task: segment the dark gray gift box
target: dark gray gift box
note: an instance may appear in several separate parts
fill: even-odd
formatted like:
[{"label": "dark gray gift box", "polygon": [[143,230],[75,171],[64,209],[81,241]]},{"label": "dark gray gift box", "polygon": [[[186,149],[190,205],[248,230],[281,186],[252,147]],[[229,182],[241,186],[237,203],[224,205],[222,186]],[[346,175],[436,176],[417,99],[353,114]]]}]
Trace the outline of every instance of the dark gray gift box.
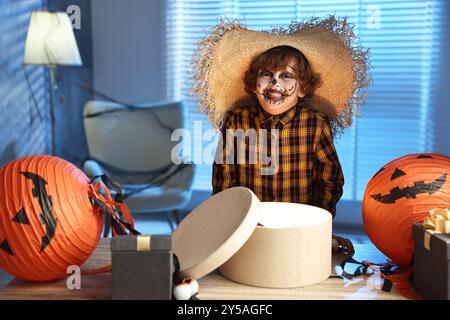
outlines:
[{"label": "dark gray gift box", "polygon": [[128,300],[132,299],[141,300],[170,300],[172,296],[172,283],[173,261],[172,240],[170,236],[158,235],[151,236],[122,236],[112,237],[111,241],[112,261],[112,299]]},{"label": "dark gray gift box", "polygon": [[415,243],[414,254],[414,287],[417,292],[426,299],[442,299],[446,300],[450,299],[450,266],[449,262],[450,258],[450,234],[432,234],[430,240],[430,250],[427,250],[424,244],[424,238],[425,230],[421,224],[413,224],[413,238]]}]

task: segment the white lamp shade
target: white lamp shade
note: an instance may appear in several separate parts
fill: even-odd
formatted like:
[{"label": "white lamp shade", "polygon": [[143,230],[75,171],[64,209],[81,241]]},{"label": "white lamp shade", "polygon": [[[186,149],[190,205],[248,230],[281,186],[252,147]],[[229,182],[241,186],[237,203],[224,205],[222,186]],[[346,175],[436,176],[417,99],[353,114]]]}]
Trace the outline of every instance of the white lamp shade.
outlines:
[{"label": "white lamp shade", "polygon": [[24,64],[47,65],[69,65],[78,66],[82,65],[81,59],[70,20],[68,15],[64,12],[32,11],[25,47],[24,60]]}]

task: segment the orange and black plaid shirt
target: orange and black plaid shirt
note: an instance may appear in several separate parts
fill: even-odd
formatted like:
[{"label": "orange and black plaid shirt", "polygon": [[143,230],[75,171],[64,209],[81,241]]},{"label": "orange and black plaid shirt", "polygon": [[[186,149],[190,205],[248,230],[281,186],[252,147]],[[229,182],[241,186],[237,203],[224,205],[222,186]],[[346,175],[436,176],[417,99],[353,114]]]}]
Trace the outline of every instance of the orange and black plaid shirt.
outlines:
[{"label": "orange and black plaid shirt", "polygon": [[[336,212],[336,204],[342,195],[344,180],[341,166],[335,148],[329,121],[318,113],[302,107],[300,104],[279,115],[270,115],[261,107],[236,108],[225,116],[221,132],[223,141],[218,147],[216,157],[223,160],[221,164],[215,161],[213,165],[213,174],[212,178],[213,194],[234,186],[242,186],[251,189],[261,201],[272,201],[302,203],[316,206],[326,209],[334,216]],[[274,174],[262,174],[261,168],[273,165],[265,160],[250,161],[250,153],[263,146],[268,158],[272,155],[272,145],[277,142],[271,139],[278,139],[278,164]],[[249,129],[258,132],[262,129],[266,129],[267,138],[258,140],[256,147],[254,140],[247,137],[244,143],[238,144],[236,136],[230,139],[233,146],[226,142],[228,129],[236,130],[241,129],[245,132]],[[238,154],[241,150],[245,156],[245,161],[238,161]],[[272,129],[278,129],[278,136],[271,136]],[[231,154],[232,161],[225,161]]]}]

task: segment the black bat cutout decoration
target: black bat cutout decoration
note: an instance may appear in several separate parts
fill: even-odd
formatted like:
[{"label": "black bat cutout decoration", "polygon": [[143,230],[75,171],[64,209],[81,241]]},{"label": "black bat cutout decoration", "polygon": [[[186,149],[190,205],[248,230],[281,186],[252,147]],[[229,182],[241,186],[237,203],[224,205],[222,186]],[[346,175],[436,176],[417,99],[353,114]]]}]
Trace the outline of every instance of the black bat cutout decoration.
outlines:
[{"label": "black bat cutout decoration", "polygon": [[381,193],[377,194],[371,196],[373,199],[382,203],[391,204],[395,203],[398,200],[404,198],[416,198],[416,195],[424,193],[432,194],[438,191],[442,187],[445,182],[447,177],[447,173],[432,182],[428,183],[424,183],[424,181],[415,182],[413,186],[405,187],[401,189],[398,187],[391,189],[389,194],[383,195]]},{"label": "black bat cutout decoration", "polygon": [[38,175],[30,172],[19,172],[33,182],[34,187],[32,190],[33,197],[37,198],[42,211],[39,215],[39,219],[41,224],[45,225],[46,232],[42,239],[40,250],[42,252],[48,245],[54,236],[57,225],[57,220],[56,220],[52,210],[53,205],[52,201],[52,197],[47,193],[45,186],[47,183],[45,179]]}]

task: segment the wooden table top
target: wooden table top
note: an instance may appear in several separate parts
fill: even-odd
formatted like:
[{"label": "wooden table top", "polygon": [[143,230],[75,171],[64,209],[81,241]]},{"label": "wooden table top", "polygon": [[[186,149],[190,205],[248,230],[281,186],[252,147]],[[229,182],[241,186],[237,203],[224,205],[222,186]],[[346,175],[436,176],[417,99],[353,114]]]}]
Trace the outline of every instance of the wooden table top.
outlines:
[{"label": "wooden table top", "polygon": [[[311,300],[326,300],[330,299],[337,300],[346,299],[351,300],[355,299],[374,300],[392,300],[405,299],[394,290],[390,292],[369,289],[367,285],[367,276],[362,275],[351,280],[332,277],[318,284],[306,287],[283,289],[277,289],[254,287],[241,284],[231,281],[223,277],[217,270],[198,280],[200,287],[198,298],[202,300],[260,300],[300,300],[304,299]],[[66,279],[43,283],[32,283],[18,279],[14,279],[4,288],[0,290],[0,299],[111,299],[111,285],[112,275],[110,271],[101,274],[81,276],[81,290],[69,290],[66,283]],[[109,239],[102,239],[91,257],[82,268],[97,268],[110,263],[111,257],[109,246]],[[385,262],[385,257],[375,249],[374,245],[364,244],[354,244],[356,252],[355,260],[366,260],[376,262]],[[339,255],[333,255],[333,269],[339,272],[339,264],[343,257]]]}]

